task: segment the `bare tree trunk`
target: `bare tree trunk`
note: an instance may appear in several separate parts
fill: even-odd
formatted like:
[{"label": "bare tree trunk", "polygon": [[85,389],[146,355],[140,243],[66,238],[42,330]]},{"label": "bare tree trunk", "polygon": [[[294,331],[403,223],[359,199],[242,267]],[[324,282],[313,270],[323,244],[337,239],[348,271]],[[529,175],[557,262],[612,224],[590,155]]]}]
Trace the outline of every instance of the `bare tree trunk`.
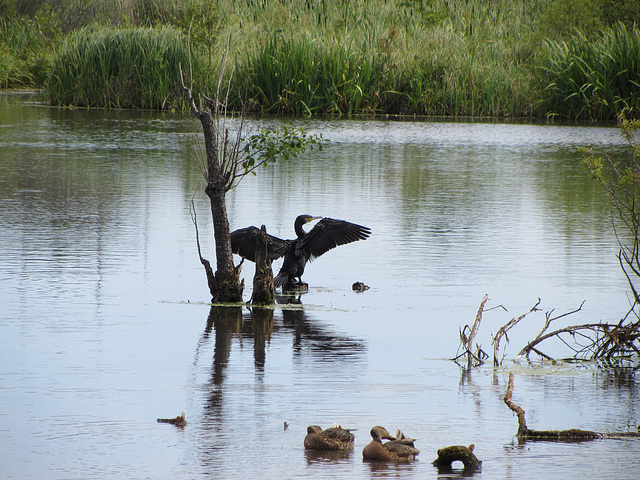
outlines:
[{"label": "bare tree trunk", "polygon": [[242,302],[243,282],[240,281],[239,268],[234,267],[232,249],[231,251],[230,229],[226,210],[225,193],[223,186],[212,184],[210,179],[205,191],[210,199],[211,211],[213,222],[216,251],[216,270],[213,281],[209,280],[209,287],[212,297],[212,301],[216,303],[229,303]]},{"label": "bare tree trunk", "polygon": [[207,272],[209,287],[213,303],[231,303],[242,302],[242,293],[244,285],[239,276],[239,268],[234,267],[231,247],[230,230],[227,214],[225,196],[229,186],[228,179],[222,171],[218,151],[218,134],[215,122],[211,112],[205,108],[196,106],[191,90],[182,84],[192,111],[198,118],[202,124],[204,136],[207,161],[207,170],[206,174],[207,184],[205,191],[210,200],[211,210],[216,248],[216,274],[212,276]]},{"label": "bare tree trunk", "polygon": [[226,207],[226,191],[225,180],[220,171],[217,156],[217,150],[212,144],[210,136],[214,134],[212,120],[208,112],[203,112],[200,117],[204,132],[208,167],[206,193],[210,200],[211,211],[214,230],[214,236],[216,251],[216,271],[213,286],[210,281],[209,286],[213,301],[218,303],[235,302],[242,302],[242,295],[243,285],[240,281],[238,269],[234,266],[231,246],[230,231]]},{"label": "bare tree trunk", "polygon": [[267,238],[266,227],[262,224],[256,252],[256,269],[253,281],[253,292],[251,300],[251,304],[266,305],[274,304],[275,292],[273,273],[271,266],[271,260],[268,259],[267,252]]}]

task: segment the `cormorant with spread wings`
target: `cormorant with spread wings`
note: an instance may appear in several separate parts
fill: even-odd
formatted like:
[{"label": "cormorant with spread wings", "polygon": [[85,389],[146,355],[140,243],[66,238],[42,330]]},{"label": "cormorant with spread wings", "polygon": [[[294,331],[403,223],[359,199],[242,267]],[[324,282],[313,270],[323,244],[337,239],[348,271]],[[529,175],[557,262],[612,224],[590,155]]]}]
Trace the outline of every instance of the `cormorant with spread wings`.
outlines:
[{"label": "cormorant with spread wings", "polygon": [[[322,255],[335,247],[368,238],[371,232],[369,228],[342,220],[301,215],[295,219],[294,226],[297,239],[286,240],[267,234],[267,256],[270,261],[285,257],[280,271],[274,280],[275,287],[285,290],[292,289],[296,284],[295,279],[302,283],[301,277],[303,273],[307,262]],[[251,261],[256,262],[257,239],[261,229],[252,226],[236,230],[231,233],[231,243],[233,252]],[[322,218],[308,233],[301,227],[307,223]]]}]

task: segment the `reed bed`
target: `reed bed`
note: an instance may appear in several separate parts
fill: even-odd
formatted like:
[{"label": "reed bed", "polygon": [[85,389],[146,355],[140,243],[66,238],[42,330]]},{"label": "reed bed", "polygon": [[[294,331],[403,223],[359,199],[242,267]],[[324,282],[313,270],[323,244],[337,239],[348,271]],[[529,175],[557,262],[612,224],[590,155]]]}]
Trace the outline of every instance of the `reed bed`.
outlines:
[{"label": "reed bed", "polygon": [[268,40],[263,44],[250,40],[240,47],[246,53],[237,56],[238,91],[245,93],[250,104],[265,113],[319,113],[326,114],[371,113],[433,115],[519,116],[532,115],[536,100],[531,87],[532,73],[530,62],[534,52],[526,43],[532,33],[529,15],[521,2],[501,0],[485,5],[478,2],[398,2],[389,0],[344,2],[325,0],[290,0],[286,2],[235,1],[227,0],[227,16],[245,12],[245,19],[263,23]]},{"label": "reed bed", "polygon": [[42,33],[36,21],[30,20],[20,22],[10,21],[3,18],[0,22],[0,88],[18,88],[32,86],[40,87],[45,82],[49,72],[52,46],[50,42]]},{"label": "reed bed", "polygon": [[611,119],[624,110],[631,111],[640,109],[640,31],[618,23],[617,27],[603,30],[595,41],[591,41],[579,32],[565,42],[547,42],[548,56],[548,65],[544,70],[547,80],[546,97],[548,101],[548,110],[553,114],[569,118],[586,119]]},{"label": "reed bed", "polygon": [[187,42],[181,33],[173,28],[156,28],[118,29],[81,29],[68,37],[55,60],[46,91],[47,98],[54,105],[69,105],[85,107],[160,109],[180,108],[183,101],[179,77],[179,64],[188,65],[189,61]]},{"label": "reed bed", "polygon": [[[628,62],[636,56],[638,28],[618,26],[593,37],[577,32],[569,37],[545,39],[559,30],[543,30],[549,23],[550,0],[373,0],[123,0],[113,3],[113,12],[106,11],[111,2],[98,1],[102,18],[122,19],[120,28],[93,27],[73,32],[59,50],[47,90],[52,103],[121,108],[175,108],[181,105],[177,63],[187,64],[186,34],[190,31],[193,57],[201,67],[193,72],[199,90],[211,97],[216,87],[215,66],[224,53],[231,60],[229,105],[233,108],[247,107],[256,112],[285,115],[403,114],[408,115],[542,117],[546,115],[599,119],[611,119],[623,106],[638,107],[636,67]],[[0,47],[0,83],[3,77],[3,51]],[[582,0],[582,4],[601,4],[602,0]],[[569,4],[570,0],[553,0],[558,4]],[[631,6],[632,0],[619,0]]]}]

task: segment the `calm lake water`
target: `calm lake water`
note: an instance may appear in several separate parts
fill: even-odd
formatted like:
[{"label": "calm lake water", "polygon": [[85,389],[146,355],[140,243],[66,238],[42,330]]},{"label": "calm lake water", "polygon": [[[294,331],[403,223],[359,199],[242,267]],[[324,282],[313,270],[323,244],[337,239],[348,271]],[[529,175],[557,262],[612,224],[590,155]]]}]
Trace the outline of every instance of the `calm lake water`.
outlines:
[{"label": "calm lake water", "polygon": [[[200,125],[191,117],[171,114],[53,110],[39,106],[35,97],[3,94],[0,99],[0,477],[15,479],[387,478],[447,478],[430,465],[440,447],[474,443],[484,468],[475,478],[547,479],[594,478],[636,479],[640,470],[639,440],[603,440],[585,443],[513,442],[518,422],[502,402],[509,370],[516,371],[514,400],[525,409],[530,429],[581,428],[605,432],[634,430],[640,421],[638,373],[567,364],[526,366],[510,360],[543,327],[544,311],[531,315],[510,333],[504,366],[464,370],[449,359],[457,355],[459,328],[472,323],[484,293],[490,296],[487,306],[505,306],[485,313],[477,341],[490,353],[491,334],[513,317],[528,311],[539,299],[545,311],[569,312],[585,301],[582,311],[559,321],[559,325],[619,320],[629,308],[626,282],[616,259],[617,248],[606,197],[581,167],[578,146],[594,146],[620,155],[623,145],[616,128],[477,123],[373,120],[287,121],[331,140],[322,151],[314,150],[293,161],[276,163],[245,181],[227,197],[231,228],[265,224],[271,234],[292,239],[294,218],[302,213],[346,219],[372,228],[369,240],[338,248],[309,265],[304,277],[310,287],[299,307],[268,310],[211,307],[204,273],[198,260],[189,206],[195,200],[205,256],[214,260],[210,218],[199,165]],[[416,438],[421,460],[403,465],[362,463],[361,454],[372,426],[380,424]],[[335,460],[306,453],[302,445],[307,425],[336,423],[357,429],[354,452]],[[183,429],[155,422],[158,417],[174,417],[184,410],[189,424]],[[356,280],[372,287],[362,294],[350,290]],[[253,267],[243,267],[249,299]],[[556,344],[544,349],[554,355],[567,354]],[[274,126],[277,121],[261,121],[256,126]]]}]

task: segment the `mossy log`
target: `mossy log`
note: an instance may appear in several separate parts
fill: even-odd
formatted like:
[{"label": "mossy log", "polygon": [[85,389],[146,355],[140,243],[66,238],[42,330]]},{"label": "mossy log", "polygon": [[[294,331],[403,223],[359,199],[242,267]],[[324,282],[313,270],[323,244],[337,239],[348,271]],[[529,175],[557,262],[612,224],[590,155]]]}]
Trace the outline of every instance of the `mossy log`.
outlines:
[{"label": "mossy log", "polygon": [[453,461],[460,461],[463,463],[465,471],[475,471],[480,469],[482,463],[473,452],[474,446],[473,444],[468,447],[464,446],[451,446],[437,450],[438,458],[431,463],[440,469],[451,470]]},{"label": "mossy log", "polygon": [[534,430],[527,427],[525,416],[525,411],[512,400],[514,384],[514,373],[510,371],[507,391],[504,397],[504,403],[517,415],[518,421],[518,430],[516,435],[518,439],[525,440],[541,440],[567,442],[589,441],[595,439],[633,437],[640,438],[640,432],[601,433],[587,430],[576,429],[558,430]]}]

